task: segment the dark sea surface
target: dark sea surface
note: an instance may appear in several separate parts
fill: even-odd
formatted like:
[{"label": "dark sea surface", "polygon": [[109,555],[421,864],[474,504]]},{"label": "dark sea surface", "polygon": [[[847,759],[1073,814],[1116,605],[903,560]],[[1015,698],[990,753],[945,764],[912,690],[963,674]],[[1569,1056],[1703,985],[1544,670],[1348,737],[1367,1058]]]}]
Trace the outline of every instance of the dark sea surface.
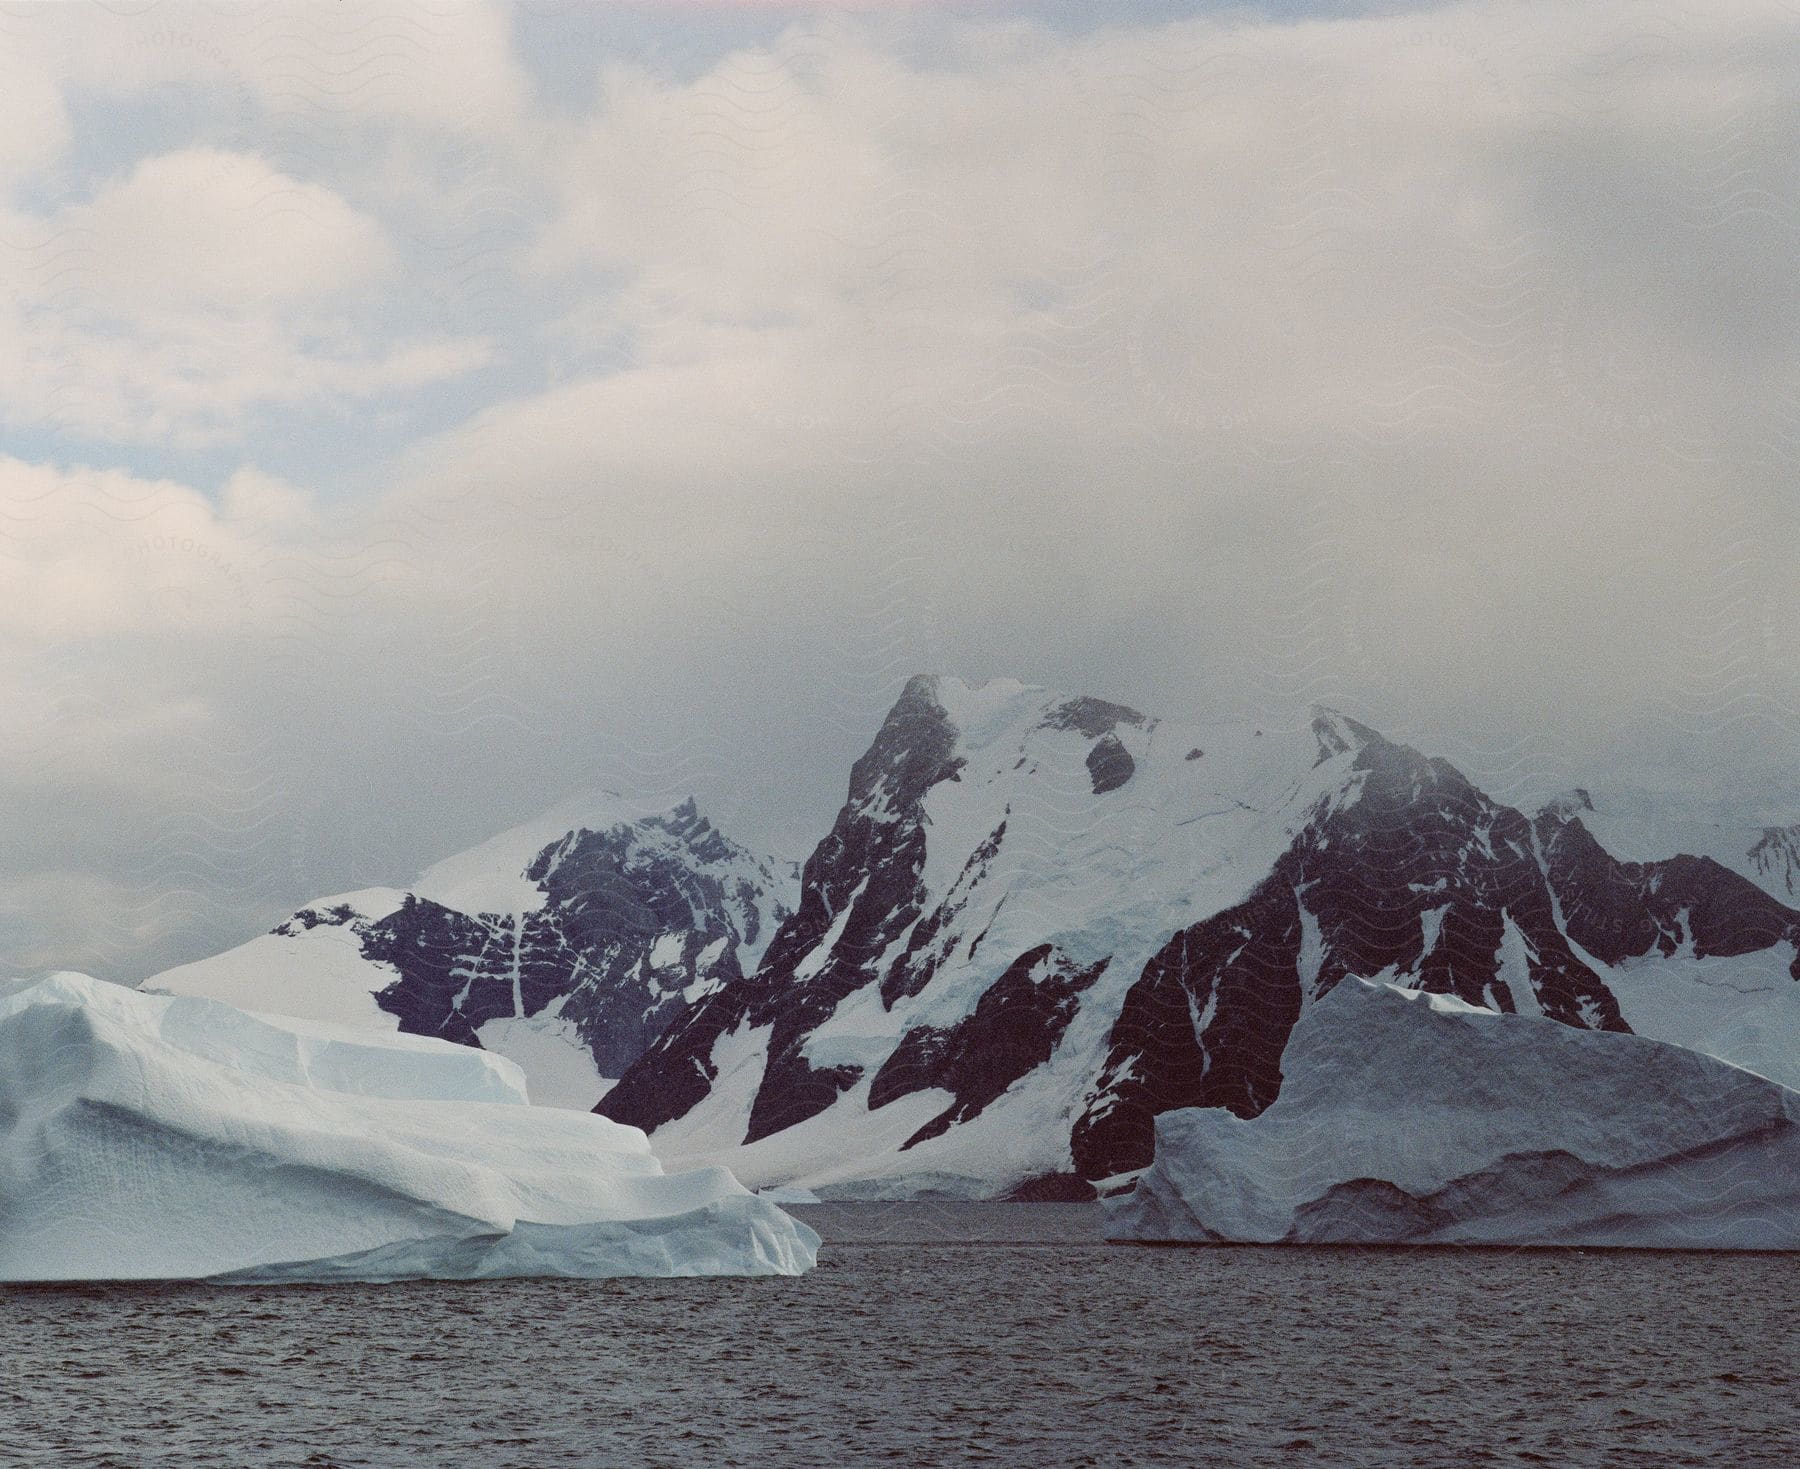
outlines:
[{"label": "dark sea surface", "polygon": [[1090,1205],[834,1205],[795,1209],[827,1237],[819,1269],[804,1280],[430,1283],[368,1287],[0,1287],[0,1463],[12,1469],[290,1466],[546,1469],[550,1466],[1152,1465],[1581,1466],[1800,1466],[1800,1257],[1726,1254],[1130,1248],[1104,1245]]}]

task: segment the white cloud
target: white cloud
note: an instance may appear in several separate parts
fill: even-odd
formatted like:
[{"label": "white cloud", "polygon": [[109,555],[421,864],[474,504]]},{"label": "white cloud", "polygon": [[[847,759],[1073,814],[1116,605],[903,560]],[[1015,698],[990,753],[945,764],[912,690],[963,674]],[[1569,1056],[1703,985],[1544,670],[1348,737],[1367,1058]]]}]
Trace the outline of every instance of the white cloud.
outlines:
[{"label": "white cloud", "polygon": [[250,465],[244,465],[234,472],[223,487],[221,498],[221,512],[225,519],[239,525],[286,527],[311,524],[316,518],[316,509],[310,497],[300,488]]},{"label": "white cloud", "polygon": [[86,308],[102,307],[130,319],[154,319],[166,312],[195,309],[253,314],[298,300],[320,298],[377,276],[392,267],[392,253],[379,226],[329,189],[285,175],[254,155],[195,147],[141,160],[128,176],[108,182],[91,201],[65,208],[46,224],[78,242],[80,275],[59,288],[80,293]]},{"label": "white cloud", "polygon": [[195,147],[142,160],[127,174],[43,221],[13,216],[11,228],[38,234],[45,247],[0,261],[0,277],[11,289],[11,310],[0,306],[0,380],[14,424],[51,426],[128,442],[196,443],[243,436],[248,414],[273,405],[303,406],[370,398],[458,376],[489,359],[491,346],[474,337],[384,343],[358,318],[367,292],[395,272],[395,254],[378,224],[328,188],[284,174],[253,155]]},{"label": "white cloud", "polygon": [[36,47],[20,45],[14,20],[7,30],[0,31],[0,187],[7,187],[60,156],[70,143],[69,123],[56,76]]},{"label": "white cloud", "polygon": [[[272,544],[253,519],[240,515],[222,521],[204,495],[168,480],[147,480],[117,470],[59,469],[0,457],[0,550],[10,570],[0,581],[0,636],[9,652],[29,648],[51,655],[60,649],[166,637],[216,636],[240,624],[258,601],[250,585]],[[242,473],[234,482],[239,502],[259,490],[265,501],[279,491]]]},{"label": "white cloud", "polygon": [[86,6],[73,14],[59,4],[24,6],[12,21],[12,48],[33,75],[50,74],[86,87],[131,96],[162,88],[203,87],[216,101],[258,113],[273,132],[299,131],[324,142],[341,126],[409,128],[455,134],[491,132],[514,124],[529,101],[529,83],[512,50],[507,7],[474,0],[427,6],[383,0],[349,0],[322,7],[307,0],[278,0],[251,8],[181,0],[164,0],[147,7]]},{"label": "white cloud", "polygon": [[[176,1],[148,8],[29,6],[8,17],[0,53],[0,257],[0,399],[12,429],[126,443],[198,447],[270,427],[270,409],[330,410],[415,391],[492,360],[493,346],[484,330],[440,325],[470,286],[468,239],[409,235],[398,248],[383,224],[350,197],[408,176],[413,185],[382,202],[458,213],[457,186],[442,175],[490,139],[514,137],[529,101],[529,84],[512,51],[505,7],[275,4],[245,10]],[[443,278],[437,320],[395,321],[397,274],[421,295],[420,250]],[[184,124],[193,134],[182,146],[132,155],[132,128],[147,121],[147,139]],[[107,102],[121,109],[122,130],[110,137],[90,121]],[[123,150],[126,163],[110,176],[84,173]],[[78,139],[69,124],[75,101],[90,131]]]}]

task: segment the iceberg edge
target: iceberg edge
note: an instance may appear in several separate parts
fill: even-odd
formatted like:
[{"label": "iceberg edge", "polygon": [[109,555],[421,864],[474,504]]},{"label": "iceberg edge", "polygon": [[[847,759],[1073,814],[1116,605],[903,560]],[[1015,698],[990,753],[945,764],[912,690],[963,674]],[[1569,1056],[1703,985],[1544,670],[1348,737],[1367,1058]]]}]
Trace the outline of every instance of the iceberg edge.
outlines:
[{"label": "iceberg edge", "polygon": [[798,1275],[815,1265],[819,1236],[717,1167],[665,1174],[641,1131],[588,1114],[529,1106],[517,1068],[464,1046],[407,1036],[343,1035],[299,1021],[241,1011],[218,1001],[142,993],[75,974],[0,988],[0,1280],[11,1282],[170,1280],[247,1283],[566,1277]]}]

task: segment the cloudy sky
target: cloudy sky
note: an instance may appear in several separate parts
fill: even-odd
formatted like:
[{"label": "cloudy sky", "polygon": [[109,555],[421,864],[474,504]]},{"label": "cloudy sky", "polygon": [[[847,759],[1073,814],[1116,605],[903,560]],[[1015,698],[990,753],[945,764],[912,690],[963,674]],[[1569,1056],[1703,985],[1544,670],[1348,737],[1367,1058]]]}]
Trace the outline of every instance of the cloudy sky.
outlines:
[{"label": "cloudy sky", "polygon": [[1263,8],[1137,3],[774,5],[193,5],[117,0],[0,13],[0,972],[69,965],[128,979],[241,940],[312,896],[395,880],[579,789],[610,785],[654,805],[696,791],[730,832],[802,856],[839,802],[849,766],[910,671],[1006,676],[1122,699],[1155,714],[1292,722],[1323,700],[1453,760],[1508,800],[1630,779],[1765,817],[1800,817],[1800,292],[1800,7],[1780,0]]}]

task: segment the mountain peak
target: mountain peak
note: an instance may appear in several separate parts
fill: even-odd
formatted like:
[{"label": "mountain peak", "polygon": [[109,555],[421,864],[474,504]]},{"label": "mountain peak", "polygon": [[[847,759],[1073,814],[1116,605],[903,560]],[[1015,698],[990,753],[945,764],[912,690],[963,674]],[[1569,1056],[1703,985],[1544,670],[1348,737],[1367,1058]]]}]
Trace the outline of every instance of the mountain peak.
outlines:
[{"label": "mountain peak", "polygon": [[1593,813],[1595,809],[1590,793],[1585,788],[1574,788],[1551,799],[1540,808],[1539,815],[1566,821],[1576,817],[1584,812]]},{"label": "mountain peak", "polygon": [[1368,745],[1386,743],[1384,737],[1370,727],[1326,705],[1314,704],[1311,709],[1311,729],[1318,741],[1320,763],[1338,754],[1359,751]]},{"label": "mountain peak", "polygon": [[1121,724],[1140,726],[1146,723],[1146,716],[1126,706],[1087,696],[1078,696],[1059,703],[1045,716],[1041,727],[1060,730],[1074,730],[1090,738],[1098,738],[1111,733]]}]

